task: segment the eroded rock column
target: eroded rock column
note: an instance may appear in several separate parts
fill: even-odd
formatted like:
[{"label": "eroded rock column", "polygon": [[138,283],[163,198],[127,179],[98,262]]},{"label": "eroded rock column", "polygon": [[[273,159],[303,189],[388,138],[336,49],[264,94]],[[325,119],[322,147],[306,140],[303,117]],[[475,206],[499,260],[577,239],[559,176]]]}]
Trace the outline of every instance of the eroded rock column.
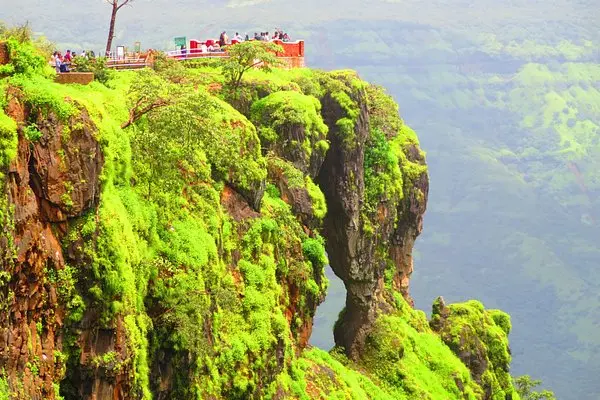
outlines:
[{"label": "eroded rock column", "polygon": [[[426,206],[428,190],[428,180],[424,157],[417,144],[403,141],[402,132],[393,129],[403,126],[396,114],[395,126],[384,126],[380,114],[371,126],[369,110],[372,105],[367,91],[350,76],[341,75],[336,78],[342,83],[343,95],[331,91],[321,98],[323,120],[329,127],[330,148],[317,178],[319,184],[327,200],[328,213],[324,220],[323,233],[326,238],[328,255],[332,269],[343,281],[347,290],[346,305],[334,328],[334,337],[337,345],[344,347],[349,357],[358,359],[365,339],[379,312],[392,312],[394,300],[385,287],[398,291],[412,304],[408,289],[409,278],[413,268],[412,249],[416,238],[422,230],[422,219]],[[381,193],[375,198],[366,199],[365,178],[365,155],[373,144],[374,130],[388,128],[386,133],[387,151],[391,153],[391,142],[400,138],[398,145],[403,156],[398,157],[398,167],[402,176],[394,175],[403,188],[392,193]],[[388,173],[373,168],[369,174]],[[348,121],[352,121],[352,131],[347,130]],[[338,90],[340,85],[330,85]],[[380,108],[379,113],[388,111]],[[397,112],[390,108],[389,113]]]}]

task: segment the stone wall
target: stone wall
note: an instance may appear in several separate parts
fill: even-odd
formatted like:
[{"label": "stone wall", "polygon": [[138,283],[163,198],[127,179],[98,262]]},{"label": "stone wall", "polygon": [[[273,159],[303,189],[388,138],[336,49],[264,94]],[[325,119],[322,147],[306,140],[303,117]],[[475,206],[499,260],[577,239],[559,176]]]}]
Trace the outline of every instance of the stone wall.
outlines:
[{"label": "stone wall", "polygon": [[90,72],[70,72],[66,73],[61,73],[56,76],[55,81],[62,84],[75,83],[79,84],[86,85],[90,83],[94,80],[94,74]]}]

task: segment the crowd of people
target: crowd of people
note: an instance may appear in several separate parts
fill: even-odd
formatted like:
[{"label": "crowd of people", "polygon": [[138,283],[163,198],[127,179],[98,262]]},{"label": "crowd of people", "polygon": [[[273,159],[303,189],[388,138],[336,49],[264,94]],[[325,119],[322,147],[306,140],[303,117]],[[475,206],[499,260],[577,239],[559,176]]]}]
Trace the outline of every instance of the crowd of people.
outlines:
[{"label": "crowd of people", "polygon": [[236,32],[232,38],[229,38],[226,31],[221,32],[218,41],[206,41],[201,47],[203,52],[206,51],[221,51],[225,46],[251,40],[267,41],[274,40],[280,40],[284,42],[288,42],[291,41],[289,34],[277,28],[272,36],[267,32],[255,32],[253,37],[250,37],[247,33],[243,36]]},{"label": "crowd of people", "polygon": [[69,50],[68,49],[64,55],[59,51],[55,51],[52,56],[51,63],[55,68],[57,73],[61,73],[70,72],[70,68],[73,61],[76,57],[89,57],[88,52],[82,51],[78,56],[76,52]]},{"label": "crowd of people", "polygon": [[[269,32],[261,32],[259,35],[256,31],[254,34],[254,39],[257,40],[265,41],[274,40],[280,40],[284,42],[288,42],[291,40],[289,35],[285,32],[279,29],[276,29],[276,30],[273,35],[274,36],[270,36]],[[247,37],[246,35],[246,40],[248,40]]]},{"label": "crowd of people", "polygon": [[[226,46],[246,41],[250,41],[254,40],[263,41],[280,40],[284,42],[288,42],[291,41],[289,34],[277,28],[272,36],[267,32],[255,32],[253,36],[249,36],[247,33],[242,36],[238,31],[230,38],[225,30],[221,32],[218,40],[210,39],[200,43],[198,48],[201,53],[212,52],[220,52],[224,51]],[[181,45],[178,50],[178,54],[185,56],[189,53],[186,45]],[[195,52],[195,46],[190,52]]]}]

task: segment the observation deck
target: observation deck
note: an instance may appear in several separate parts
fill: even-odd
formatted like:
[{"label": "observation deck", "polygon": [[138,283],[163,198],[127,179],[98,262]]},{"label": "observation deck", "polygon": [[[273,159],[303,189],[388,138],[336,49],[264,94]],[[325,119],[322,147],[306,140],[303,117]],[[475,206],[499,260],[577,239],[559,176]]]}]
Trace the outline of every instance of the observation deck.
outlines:
[{"label": "observation deck", "polygon": [[[175,60],[182,61],[205,58],[228,58],[227,48],[212,51],[208,50],[213,44],[218,43],[218,40],[207,40],[202,42],[197,40],[190,40],[188,48],[164,52],[167,57]],[[111,56],[107,61],[107,66],[116,69],[137,69],[151,66],[154,60],[155,56],[158,52],[150,50],[145,52],[133,53],[122,52]],[[276,55],[281,62],[283,68],[301,68],[305,66],[304,57],[304,40],[285,42],[277,39],[269,41],[280,46],[284,50],[281,52],[277,52]],[[231,46],[239,43],[233,40]]]}]

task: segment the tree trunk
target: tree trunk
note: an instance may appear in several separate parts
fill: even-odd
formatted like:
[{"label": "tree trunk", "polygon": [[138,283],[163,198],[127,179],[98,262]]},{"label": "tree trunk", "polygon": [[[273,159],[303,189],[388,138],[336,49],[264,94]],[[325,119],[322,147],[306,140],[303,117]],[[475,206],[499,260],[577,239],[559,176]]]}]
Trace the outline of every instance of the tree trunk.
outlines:
[{"label": "tree trunk", "polygon": [[115,0],[112,3],[112,10],[110,23],[108,36],[106,48],[105,55],[108,56],[111,50],[112,46],[112,42],[114,35],[114,30],[116,18],[116,16],[118,9],[118,2],[119,1]]}]

